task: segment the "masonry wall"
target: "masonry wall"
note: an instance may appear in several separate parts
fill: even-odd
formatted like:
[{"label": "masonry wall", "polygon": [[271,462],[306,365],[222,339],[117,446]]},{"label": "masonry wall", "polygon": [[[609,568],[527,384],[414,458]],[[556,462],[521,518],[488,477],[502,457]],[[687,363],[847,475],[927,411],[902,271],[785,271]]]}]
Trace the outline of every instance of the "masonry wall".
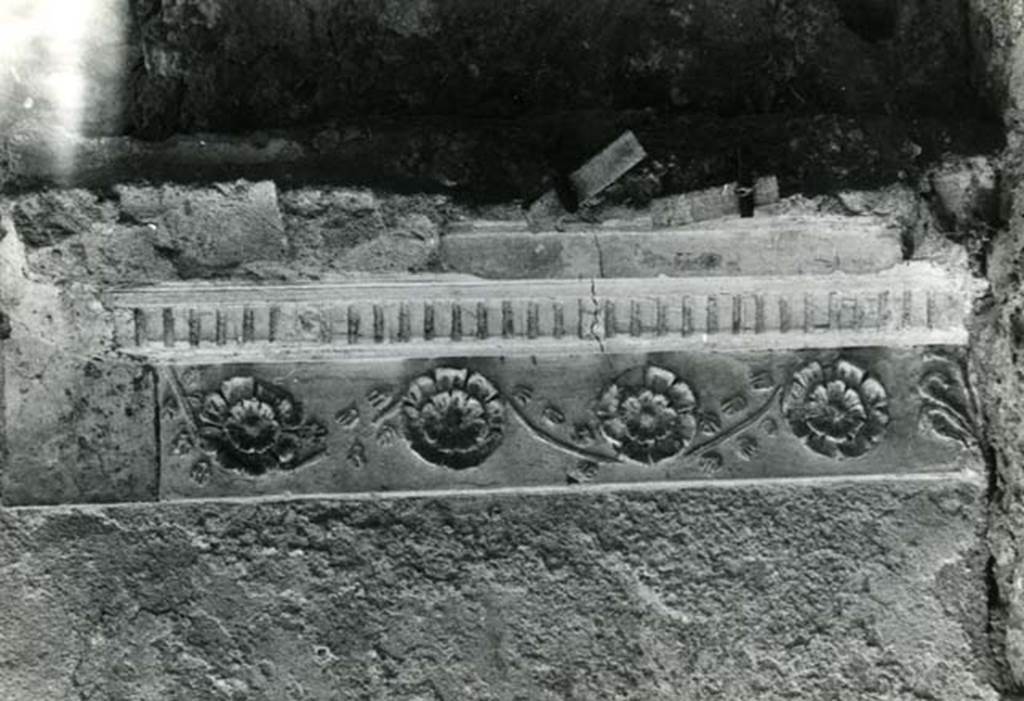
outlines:
[{"label": "masonry wall", "polygon": [[[42,118],[8,113],[0,241],[0,288],[4,462],[0,546],[0,697],[15,699],[649,699],[707,698],[1010,699],[1024,684],[1021,596],[1019,398],[1021,180],[1022,16],[1018,3],[975,2],[930,17],[920,2],[890,22],[882,3],[862,16],[842,3],[816,3],[771,25],[786,33],[781,54],[750,17],[773,3],[693,9],[695,46],[718,46],[734,29],[740,49],[727,55],[740,82],[702,73],[707,56],[653,64],[582,11],[563,30],[590,33],[613,61],[600,70],[562,60],[594,84],[590,99],[568,103],[593,110],[594,131],[556,149],[575,118],[530,115],[562,108],[564,74],[536,72],[538,106],[508,111],[515,82],[484,69],[472,93],[418,90],[464,60],[436,36],[464,19],[461,4],[353,9],[320,25],[320,5],[307,7],[308,34],[288,21],[296,56],[232,74],[232,46],[244,56],[271,39],[277,4],[260,5],[243,24],[233,3],[133,4],[133,79],[125,109],[76,140],[80,167],[70,174],[53,170]],[[209,279],[265,283],[450,271],[441,243],[454,226],[479,217],[518,220],[522,201],[544,190],[557,169],[589,152],[624,125],[635,126],[652,157],[581,217],[599,220],[643,211],[653,197],[734,180],[736,141],[753,140],[757,172],[779,174],[790,213],[878,216],[905,230],[907,252],[942,261],[964,256],[994,286],[973,327],[971,378],[986,410],[988,475],[818,483],[746,482],[652,491],[353,499],[328,497],[160,503],[151,425],[132,418],[155,412],[153,369],[119,355],[102,289],[132,284]],[[393,60],[381,68],[351,45],[331,60],[356,62],[348,81],[291,85],[294,70],[310,74],[330,29],[360,22],[385,37]],[[464,126],[456,133],[421,116],[464,99],[485,110]],[[794,67],[775,66],[768,82],[748,63],[751,45]],[[438,57],[410,74],[402,58],[430,40]],[[845,92],[829,79],[844,55],[860,57]],[[248,119],[243,126],[281,131],[217,135]],[[680,50],[671,32],[650,51]],[[670,113],[634,117],[630,110],[653,105]],[[894,92],[904,102],[880,118],[886,99]],[[625,24],[657,20],[634,7]],[[920,68],[891,77],[884,62]],[[263,73],[264,95],[244,76]],[[331,112],[334,103],[358,106],[353,113]]]}]

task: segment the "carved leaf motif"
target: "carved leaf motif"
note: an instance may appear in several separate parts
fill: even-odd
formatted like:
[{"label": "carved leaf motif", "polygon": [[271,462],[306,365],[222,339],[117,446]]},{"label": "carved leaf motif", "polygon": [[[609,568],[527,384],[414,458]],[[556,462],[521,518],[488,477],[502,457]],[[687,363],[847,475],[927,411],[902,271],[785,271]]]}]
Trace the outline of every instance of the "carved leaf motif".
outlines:
[{"label": "carved leaf motif", "polygon": [[763,391],[772,389],[775,384],[774,379],[770,370],[752,370],[749,375],[749,380],[751,388],[756,391]]},{"label": "carved leaf motif", "polygon": [[217,456],[220,452],[221,436],[221,432],[215,427],[204,426],[200,430],[198,447],[204,453],[210,456]]},{"label": "carved leaf motif", "polygon": [[932,408],[923,410],[921,420],[922,426],[933,431],[940,436],[959,442],[969,448],[973,446],[973,437],[965,431],[963,425],[948,412],[944,410]]},{"label": "carved leaf motif", "polygon": [[338,411],[335,416],[335,422],[344,429],[351,430],[357,426],[360,418],[357,406],[354,402],[346,407]]},{"label": "carved leaf motif", "polygon": [[599,467],[596,462],[584,460],[577,463],[566,471],[566,481],[569,485],[588,483],[593,481],[597,475]]},{"label": "carved leaf motif", "polygon": [[922,399],[920,422],[923,427],[933,431],[938,435],[958,442],[970,450],[978,445],[978,430],[974,416],[974,406],[969,391],[963,369],[952,359],[939,355],[934,355],[929,359],[938,363],[938,367],[924,374],[918,386],[918,392]]},{"label": "carved leaf motif", "polygon": [[350,447],[346,455],[346,461],[349,467],[353,469],[360,469],[364,467],[367,461],[365,447],[363,443],[357,439]]},{"label": "carved leaf motif", "polygon": [[182,456],[192,451],[195,447],[195,443],[191,434],[188,430],[183,428],[178,433],[171,441],[170,450],[171,454],[177,456]]},{"label": "carved leaf motif", "polygon": [[559,425],[565,423],[566,418],[563,412],[553,405],[548,405],[543,412],[543,416],[545,420],[552,424]]},{"label": "carved leaf motif", "polygon": [[715,476],[721,473],[724,462],[723,457],[718,452],[712,451],[700,455],[697,462],[697,471],[706,476]]},{"label": "carved leaf motif", "polygon": [[178,400],[173,394],[169,394],[163,400],[161,409],[162,417],[167,420],[173,419],[179,410],[180,408]]},{"label": "carved leaf motif", "polygon": [[742,395],[736,395],[725,400],[722,404],[722,412],[728,416],[734,415],[741,412],[747,408],[748,404],[747,399]]},{"label": "carved leaf motif", "polygon": [[198,484],[203,485],[208,482],[212,473],[212,466],[210,460],[206,458],[201,458],[191,465],[189,473],[190,478]]},{"label": "carved leaf motif", "polygon": [[759,442],[754,436],[744,435],[737,438],[737,457],[743,460],[748,461],[754,458],[760,450],[760,446]]},{"label": "carved leaf motif", "polygon": [[393,446],[397,442],[398,432],[395,426],[390,423],[386,423],[377,430],[376,437],[377,443],[383,447],[387,448]]},{"label": "carved leaf motif", "polygon": [[390,386],[380,386],[369,391],[366,396],[368,403],[380,414],[388,410],[394,401],[393,394],[393,388]]},{"label": "carved leaf motif", "polygon": [[573,441],[579,444],[587,445],[593,443],[597,437],[597,432],[592,424],[584,422],[578,422],[573,426],[572,433],[572,437]]},{"label": "carved leaf motif", "polygon": [[720,418],[714,411],[703,411],[698,414],[698,430],[705,435],[713,435],[719,432],[722,428],[722,423]]},{"label": "carved leaf motif", "polygon": [[189,391],[196,391],[200,389],[201,385],[201,374],[196,368],[188,368],[181,373],[181,379],[180,381],[183,388]]},{"label": "carved leaf motif", "polygon": [[[193,415],[196,415],[202,408],[204,401],[204,396],[201,394],[191,394],[184,397],[185,407],[185,411],[189,412]],[[172,401],[170,403],[176,410],[179,408],[179,404],[176,398],[172,396],[168,398]]]},{"label": "carved leaf motif", "polygon": [[522,405],[528,404],[533,399],[533,389],[527,385],[519,384],[514,387],[512,391],[512,396],[515,401]]}]

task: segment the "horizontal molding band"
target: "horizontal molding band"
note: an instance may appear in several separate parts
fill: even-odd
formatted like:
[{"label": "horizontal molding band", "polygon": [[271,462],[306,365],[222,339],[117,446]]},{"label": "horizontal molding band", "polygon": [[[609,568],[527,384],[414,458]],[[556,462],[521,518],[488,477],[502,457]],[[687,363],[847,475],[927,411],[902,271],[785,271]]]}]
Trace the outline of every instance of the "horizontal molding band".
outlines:
[{"label": "horizontal molding band", "polygon": [[971,293],[965,282],[928,262],[912,262],[880,273],[752,277],[486,281],[474,279],[433,279],[420,282],[338,283],[260,286],[176,284],[108,292],[108,300],[115,310],[118,344],[126,352],[170,360],[201,357],[208,361],[281,353],[292,359],[331,357],[435,357],[470,354],[541,354],[571,352],[702,349],[745,350],[863,345],[900,345],[965,344]]}]

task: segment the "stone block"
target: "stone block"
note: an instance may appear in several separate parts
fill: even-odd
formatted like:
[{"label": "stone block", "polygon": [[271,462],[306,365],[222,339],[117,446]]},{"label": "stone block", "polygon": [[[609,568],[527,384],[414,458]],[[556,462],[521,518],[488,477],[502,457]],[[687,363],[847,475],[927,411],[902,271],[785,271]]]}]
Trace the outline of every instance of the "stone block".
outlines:
[{"label": "stone block", "polygon": [[156,244],[172,257],[179,272],[184,277],[193,277],[208,273],[224,272],[245,263],[267,260],[280,260],[287,252],[287,243],[275,185],[272,181],[255,182],[238,181],[232,184],[193,188],[174,185],[155,187],[117,186],[122,217],[131,222],[152,227],[156,235]]},{"label": "stone block", "polygon": [[157,232],[148,226],[105,223],[84,230],[55,244],[27,252],[26,259],[32,273],[54,281],[77,281],[110,286],[151,283],[176,279],[179,275],[175,264],[160,246]]},{"label": "stone block", "polygon": [[245,364],[164,368],[161,386],[161,499],[254,495],[554,489],[576,485],[661,488],[692,481],[856,477],[882,474],[977,473],[982,469],[980,421],[957,352],[934,348],[921,350],[846,349],[842,351],[732,355],[698,354],[590,355],[549,358],[495,358],[294,365]]},{"label": "stone block", "polygon": [[[161,494],[163,498],[310,493],[533,488],[585,483],[613,485],[693,480],[810,477],[888,473],[979,470],[980,430],[959,347],[967,340],[965,281],[939,266],[921,261],[878,273],[814,276],[488,281],[445,278],[407,281],[260,286],[178,284],[114,291],[105,296],[116,317],[116,341],[123,353],[160,366]],[[663,431],[643,422],[667,420]]]},{"label": "stone block", "polygon": [[996,226],[999,218],[998,176],[994,165],[984,156],[951,163],[931,174],[931,184],[935,199],[935,208],[940,223],[948,232],[965,232],[976,226]]},{"label": "stone block", "polygon": [[746,219],[736,217],[659,230],[629,229],[606,226],[573,227],[561,232],[529,232],[525,228],[503,222],[475,222],[453,231],[442,238],[440,256],[444,269],[486,278],[532,278],[690,276],[815,274],[841,271],[855,273],[883,270],[903,261],[899,229],[878,218],[866,217],[767,215]]},{"label": "stone block", "polygon": [[7,699],[137,698],[354,699],[652,699],[934,699],[996,701],[994,666],[987,641],[983,483],[963,480],[896,479],[846,484],[750,484],[652,492],[485,496],[441,499],[310,500],[277,502],[169,504],[157,509],[0,510],[0,697]]},{"label": "stone block", "polygon": [[18,234],[26,244],[33,247],[50,246],[72,236],[88,231],[94,223],[115,218],[113,208],[108,204],[101,203],[96,194],[87,190],[76,189],[64,190],[53,189],[43,192],[24,195],[15,199],[11,206],[11,217]]},{"label": "stone block", "polygon": [[627,131],[567,176],[563,194],[553,190],[545,192],[527,208],[525,215],[532,230],[557,228],[561,218],[568,214],[562,201],[564,196],[572,212],[589,201],[604,190],[646,158],[646,153],[632,131]]},{"label": "stone block", "polygon": [[325,251],[333,253],[381,235],[387,230],[380,204],[372,191],[360,189],[323,190],[310,188],[290,191],[282,195],[282,205],[285,215],[286,226],[292,231],[299,233],[297,240],[303,243],[303,234],[309,240],[304,242],[311,248],[317,248],[322,257]]},{"label": "stone block", "polygon": [[70,358],[29,340],[4,343],[7,463],[3,470],[2,498],[5,505],[137,501],[155,500],[157,480],[157,452],[155,430],[154,378],[151,371],[137,362],[98,357],[94,360]]},{"label": "stone block", "polygon": [[17,235],[0,240],[0,297],[9,325],[9,336],[0,343],[0,387],[5,447],[0,489],[3,504],[49,504],[153,500],[156,495],[157,476],[154,387],[152,373],[141,360],[120,356],[113,350],[113,319],[97,296],[95,286],[78,282],[47,284],[31,274],[25,257],[44,253],[25,246]]},{"label": "stone block", "polygon": [[298,263],[321,274],[325,271],[357,271],[363,274],[407,272],[426,269],[436,261],[439,234],[439,211],[444,209],[446,202],[423,197],[391,195],[380,199],[371,190],[342,188],[334,189],[299,188],[282,193],[282,204],[286,228]]},{"label": "stone block", "polygon": [[[695,222],[716,219],[740,214],[740,188],[738,183],[729,183],[724,185],[693,192],[658,198],[651,202],[652,222],[655,227],[681,226]],[[755,179],[752,195],[754,207],[773,204],[779,201],[779,191],[777,178],[773,175]]]},{"label": "stone block", "polygon": [[618,138],[568,176],[577,202],[582,203],[597,195],[645,158],[646,153],[634,134],[630,131],[626,131]]}]

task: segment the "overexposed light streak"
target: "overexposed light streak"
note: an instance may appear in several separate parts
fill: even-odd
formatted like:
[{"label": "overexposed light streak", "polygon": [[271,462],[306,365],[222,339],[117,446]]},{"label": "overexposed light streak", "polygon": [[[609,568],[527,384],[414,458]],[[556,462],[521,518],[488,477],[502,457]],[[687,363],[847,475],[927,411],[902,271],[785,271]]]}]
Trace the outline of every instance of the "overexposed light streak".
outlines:
[{"label": "overexposed light streak", "polygon": [[119,96],[119,84],[123,76],[123,56],[126,0],[0,0],[0,124],[5,128],[28,119],[45,133],[56,174],[70,176],[75,168],[75,148],[83,128],[90,120],[90,110],[102,110],[104,116],[113,112],[110,102]]}]

